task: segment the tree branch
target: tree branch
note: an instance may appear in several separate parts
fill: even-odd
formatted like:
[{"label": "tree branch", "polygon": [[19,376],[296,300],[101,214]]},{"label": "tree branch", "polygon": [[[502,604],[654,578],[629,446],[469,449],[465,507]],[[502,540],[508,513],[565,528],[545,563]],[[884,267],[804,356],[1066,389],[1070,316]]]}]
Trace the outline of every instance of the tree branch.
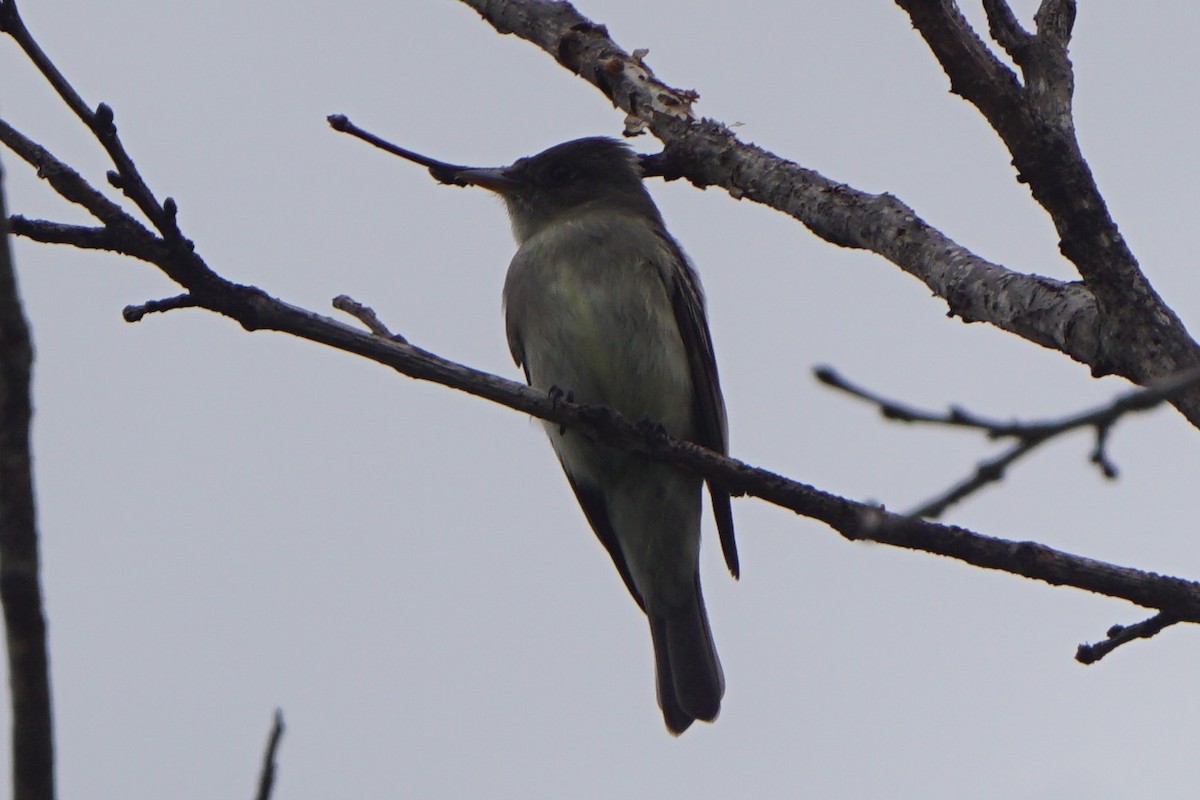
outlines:
[{"label": "tree branch", "polygon": [[327,317],[282,302],[258,288],[228,282],[203,265],[202,278],[207,285],[202,293],[189,284],[191,259],[199,259],[192,250],[161,241],[162,270],[173,277],[179,274],[191,295],[188,303],[235,319],[248,330],[275,330],[368,358],[408,376],[445,385],[561,425],[576,428],[590,438],[685,467],[726,487],[732,494],[757,497],[829,525],[850,540],[865,540],[952,557],[983,568],[996,569],[1058,585],[1069,585],[1154,608],[1169,609],[1185,621],[1200,621],[1200,584],[1107,564],[1033,543],[1000,540],[963,529],[915,519],[843,498],[634,424],[606,407],[573,403],[518,383],[452,362],[408,343],[358,330]]},{"label": "tree branch", "polygon": [[1006,0],[982,0],[989,24],[989,32],[993,39],[1002,46],[1012,59],[1019,64],[1024,63],[1033,37],[1023,29]]},{"label": "tree branch", "polygon": [[[863,193],[740,140],[723,123],[698,119],[691,111],[696,92],[674,89],[659,81],[637,53],[630,55],[610,38],[605,27],[587,19],[568,3],[555,0],[462,0],[501,33],[512,33],[537,45],[568,69],[597,87],[627,114],[626,130],[649,129],[667,147],[661,159],[649,161],[652,171],[669,179],[685,177],[698,186],[721,186],[737,198],[744,197],[789,214],[827,242],[875,252],[923,282],[964,321],[988,323],[1089,365],[1094,375],[1119,374],[1141,385],[1200,364],[1200,350],[1172,311],[1153,292],[1111,220],[1062,112],[1062,66],[1067,66],[1064,36],[1069,32],[1074,6],[1065,0],[1043,3],[1038,79],[1055,79],[1045,90],[1037,82],[1039,117],[1017,101],[1023,90],[1014,73],[991,54],[966,23],[951,0],[898,0],[942,63],[955,65],[951,89],[988,107],[985,115],[1020,159],[1017,170],[1058,225],[1064,254],[1081,269],[1085,284],[1067,283],[1009,270],[980,258],[932,227],[895,196]],[[1193,425],[1200,427],[1200,391],[1194,389],[1171,400]],[[1098,307],[1096,292],[1103,294],[1104,304]]]},{"label": "tree branch", "polygon": [[[678,465],[717,482],[734,494],[757,497],[828,525],[850,540],[867,540],[951,557],[980,567],[1004,571],[1056,585],[1068,585],[1168,612],[1181,621],[1200,622],[1200,583],[1136,570],[1066,553],[1033,542],[998,539],[960,528],[907,517],[840,497],[632,423],[606,407],[578,404],[451,361],[392,337],[372,334],[276,299],[257,287],[236,284],[214,273],[172,225],[154,235],[139,226],[132,235],[150,237],[144,255],[187,291],[170,302],[203,308],[237,320],[246,330],[274,330],[365,357],[411,377],[455,388],[554,423],[575,428],[589,438]],[[975,258],[914,218],[889,219],[907,208],[885,195],[863,215],[859,204],[871,199],[792,165],[781,174],[761,179],[773,187],[762,194],[787,193],[788,175],[806,176],[792,193],[799,209],[834,206],[832,215],[849,241],[867,241],[931,272],[957,272],[947,280],[954,284],[966,272],[1000,270],[995,279],[1010,284],[1034,284],[1029,296],[1070,309],[1070,320],[1056,320],[1038,335],[1085,347],[1096,340],[1075,324],[1095,317],[1086,292],[1074,285],[1009,273]],[[21,144],[25,137],[3,136],[7,126],[0,126],[0,140],[39,169],[39,174],[55,176],[54,189],[64,196],[90,197],[96,190],[42,148],[33,153]],[[701,133],[724,130],[710,123],[691,125],[687,94],[659,92],[648,118],[656,125],[683,124],[676,142],[688,140],[692,126]],[[778,167],[783,161],[738,143],[731,161],[714,167],[705,161],[696,170],[738,170],[739,159],[761,157]],[[650,75],[636,55],[612,67],[604,80],[627,68],[644,77]],[[603,29],[575,26],[571,35],[600,36]],[[573,62],[578,54],[562,39],[561,58]],[[127,216],[114,218],[105,225],[119,230],[129,225]],[[567,17],[575,11],[565,2],[548,6]],[[747,174],[749,191],[760,192],[757,172]],[[672,165],[673,143],[660,163]],[[931,241],[941,241],[941,251],[929,250]],[[511,8],[513,3],[495,2],[495,8]],[[1031,331],[1039,330],[1036,320],[1027,319]],[[172,203],[164,203],[164,212],[170,214]]]},{"label": "tree branch", "polygon": [[255,796],[256,800],[269,800],[272,794],[277,768],[275,758],[284,730],[282,711],[278,708],[274,714],[272,727],[264,753],[259,778],[258,790]]},{"label": "tree branch", "polygon": [[1097,662],[1121,645],[1143,638],[1151,638],[1166,628],[1180,621],[1167,612],[1161,612],[1146,620],[1129,626],[1114,625],[1109,629],[1105,640],[1095,644],[1080,644],[1077,650],[1076,660],[1084,664],[1091,664]]},{"label": "tree branch", "polygon": [[553,55],[560,64],[596,86],[628,115],[626,129],[647,128],[667,146],[662,156],[643,161],[647,174],[673,179],[685,177],[699,187],[720,186],[736,198],[746,198],[791,215],[818,236],[838,246],[872,250],[924,282],[937,296],[947,301],[951,313],[967,322],[984,321],[1089,364],[1097,357],[1099,322],[1091,295],[1082,286],[1015,272],[980,258],[932,227],[892,194],[867,194],[737,139],[729,128],[715,121],[697,119],[690,109],[697,94],[664,85],[637,54],[631,56],[610,38],[606,28],[587,19],[567,3],[548,0],[462,0],[501,33],[513,33]]},{"label": "tree branch", "polygon": [[1189,370],[1119,396],[1104,405],[1058,419],[1033,422],[1003,422],[987,419],[958,407],[952,407],[946,412],[926,411],[889,399],[851,383],[830,367],[821,367],[814,370],[815,377],[826,385],[877,406],[882,416],[890,420],[908,423],[920,423],[972,429],[982,432],[990,439],[1017,439],[1016,444],[999,455],[980,463],[972,474],[941,494],[908,512],[910,516],[938,518],[952,505],[968,497],[988,485],[1003,480],[1009,466],[1042,444],[1065,433],[1084,427],[1092,428],[1095,433],[1095,445],[1088,460],[1098,466],[1106,478],[1116,478],[1117,471],[1105,449],[1108,433],[1120,418],[1127,414],[1151,409],[1178,393],[1186,390],[1200,382],[1200,369]]},{"label": "tree branch", "polygon": [[374,310],[345,295],[339,295],[332,300],[334,307],[354,317],[364,324],[374,335],[381,336],[404,344],[408,343],[406,338],[399,334],[393,333],[378,317]]},{"label": "tree branch", "polygon": [[41,597],[39,557],[30,445],[32,342],[21,305],[9,243],[3,188],[3,173],[0,169],[0,599],[4,614],[12,715],[11,733],[13,796],[15,800],[50,800],[54,797],[53,732],[45,618]]},{"label": "tree branch", "polygon": [[19,13],[15,0],[6,0],[0,4],[0,30],[8,34],[27,55],[67,105],[93,134],[109,155],[117,169],[113,176],[114,186],[123,190],[166,239],[178,238],[173,201],[169,198],[160,204],[144,181],[119,139],[111,108],[102,102],[93,111],[43,51],[25,25]]},{"label": "tree branch", "polygon": [[[1075,0],[1043,0],[1035,17],[1037,34],[1020,38],[1002,1],[986,3],[992,31],[1006,49],[1018,38],[1022,47],[1013,55],[1024,73],[1024,84],[987,48],[951,0],[895,0],[909,16],[950,79],[951,89],[977,108],[1009,149],[1020,181],[1028,185],[1035,200],[1046,210],[1060,235],[1060,252],[1075,265],[1097,302],[1104,332],[1095,361],[1090,362],[1094,375],[1119,374],[1141,385],[1200,364],[1200,349],[1172,310],[1156,294],[1112,219],[1079,146],[1074,127],[1072,109],[1074,73],[1066,51],[1075,17]],[[1189,392],[1173,402],[1194,425],[1200,426],[1200,392]]]}]

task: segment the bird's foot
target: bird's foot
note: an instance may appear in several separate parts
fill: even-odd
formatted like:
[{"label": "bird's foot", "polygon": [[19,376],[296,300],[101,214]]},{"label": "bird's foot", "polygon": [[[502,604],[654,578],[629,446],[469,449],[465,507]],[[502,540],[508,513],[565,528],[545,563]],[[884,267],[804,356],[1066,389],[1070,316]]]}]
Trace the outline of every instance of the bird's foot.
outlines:
[{"label": "bird's foot", "polygon": [[[564,400],[569,403],[574,403],[574,394],[572,390],[565,391],[556,385],[552,385],[547,391],[553,407],[557,408],[559,403]],[[565,435],[567,428],[566,423],[560,423],[559,430],[560,435]]]},{"label": "bird's foot", "polygon": [[645,437],[652,446],[658,446],[665,443],[669,434],[663,425],[659,422],[648,419],[643,419],[636,424],[640,434]]}]

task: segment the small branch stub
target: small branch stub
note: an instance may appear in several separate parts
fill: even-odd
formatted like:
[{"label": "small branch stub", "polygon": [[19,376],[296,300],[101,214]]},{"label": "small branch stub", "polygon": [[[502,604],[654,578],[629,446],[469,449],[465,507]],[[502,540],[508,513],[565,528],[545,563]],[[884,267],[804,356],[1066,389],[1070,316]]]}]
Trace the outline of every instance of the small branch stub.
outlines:
[{"label": "small branch stub", "polygon": [[1082,664],[1089,665],[1098,661],[1122,645],[1138,639],[1151,638],[1166,628],[1181,621],[1177,616],[1166,611],[1162,612],[1141,622],[1129,626],[1115,625],[1107,631],[1107,639],[1095,644],[1080,644],[1075,659]]},{"label": "small branch stub", "polygon": [[277,709],[274,715],[272,727],[263,757],[256,800],[269,800],[273,789],[277,769],[276,755],[284,730],[284,723],[281,709]]},{"label": "small branch stub", "polygon": [[346,295],[340,295],[332,301],[333,307],[354,317],[360,321],[375,335],[383,337],[402,344],[408,344],[408,340],[400,334],[393,333],[379,318],[373,309],[360,303]]},{"label": "small branch stub", "polygon": [[131,305],[124,308],[122,314],[125,321],[131,323],[140,321],[148,313],[159,313],[182,308],[200,307],[200,302],[189,293],[185,293],[176,296],[159,300],[152,300],[140,305]]}]

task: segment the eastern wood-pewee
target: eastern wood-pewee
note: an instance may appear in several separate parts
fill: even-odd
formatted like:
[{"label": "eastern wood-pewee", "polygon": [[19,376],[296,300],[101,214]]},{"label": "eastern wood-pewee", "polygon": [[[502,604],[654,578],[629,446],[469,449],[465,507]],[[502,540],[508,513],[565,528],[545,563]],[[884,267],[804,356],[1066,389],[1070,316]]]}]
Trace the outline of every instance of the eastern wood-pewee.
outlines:
[{"label": "eastern wood-pewee", "polygon": [[[633,419],[660,423],[669,434],[727,453],[726,417],[699,280],[644,187],[637,158],[623,143],[607,138],[588,138],[564,143],[500,169],[459,168],[444,177],[494,190],[505,200],[519,248],[509,268],[503,293],[509,349],[532,387],[560,390],[578,402],[604,404]],[[702,479],[687,471],[588,440],[577,432],[548,423],[546,431],[588,521],[613,560],[628,589],[648,617],[655,655],[658,701],[670,732],[680,734],[696,719],[712,722],[718,715],[725,684],[701,593],[698,564]],[[709,489],[726,563],[736,578],[738,566],[729,494],[710,482]]]}]

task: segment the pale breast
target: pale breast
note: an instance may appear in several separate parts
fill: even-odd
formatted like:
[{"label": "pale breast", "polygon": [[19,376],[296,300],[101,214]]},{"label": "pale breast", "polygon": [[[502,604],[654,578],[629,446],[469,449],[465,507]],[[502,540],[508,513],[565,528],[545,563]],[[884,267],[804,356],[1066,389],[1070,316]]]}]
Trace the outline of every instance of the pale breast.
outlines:
[{"label": "pale breast", "polygon": [[689,436],[692,428],[692,385],[688,362],[663,274],[669,274],[673,254],[665,247],[650,222],[610,212],[595,212],[572,218],[548,227],[522,245],[509,268],[504,295],[508,335],[514,358],[526,368],[532,385],[545,389],[555,386],[581,401],[607,404],[637,421],[648,419],[659,422],[676,435]]}]

